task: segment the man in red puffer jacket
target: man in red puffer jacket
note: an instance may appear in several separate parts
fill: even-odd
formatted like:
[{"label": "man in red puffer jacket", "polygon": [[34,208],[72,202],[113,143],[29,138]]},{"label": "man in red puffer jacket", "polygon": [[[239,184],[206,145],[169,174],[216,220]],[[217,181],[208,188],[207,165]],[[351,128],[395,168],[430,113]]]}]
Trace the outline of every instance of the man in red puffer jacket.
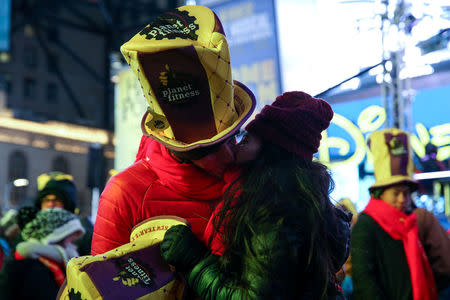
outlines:
[{"label": "man in red puffer jacket", "polygon": [[[143,136],[139,153],[146,152],[146,157],[136,162],[128,168],[111,178],[101,196],[94,231],[92,246],[92,254],[100,254],[129,242],[132,229],[135,225],[148,218],[161,215],[175,215],[187,219],[191,225],[194,233],[201,237],[214,207],[220,199],[227,185],[227,180],[222,178],[225,166],[233,160],[231,149],[235,138],[230,139],[227,143],[220,145],[217,151],[191,163],[182,163],[166,148],[154,140]],[[199,167],[205,160],[209,160],[213,163],[204,167],[213,167],[217,175],[211,173]]]},{"label": "man in red puffer jacket", "polygon": [[[121,51],[140,82],[149,106],[142,119],[141,126],[144,135],[142,139],[136,162],[125,170],[111,178],[100,197],[91,250],[92,254],[100,254],[129,242],[132,228],[147,218],[162,215],[174,215],[187,219],[191,225],[194,232],[200,239],[210,216],[228,183],[224,173],[234,160],[233,149],[235,142],[234,136],[253,112],[256,102],[252,92],[242,84],[232,80],[229,51],[223,29],[218,18],[210,9],[200,6],[184,6],[162,15],[122,46]],[[166,28],[176,28],[166,33]]]}]

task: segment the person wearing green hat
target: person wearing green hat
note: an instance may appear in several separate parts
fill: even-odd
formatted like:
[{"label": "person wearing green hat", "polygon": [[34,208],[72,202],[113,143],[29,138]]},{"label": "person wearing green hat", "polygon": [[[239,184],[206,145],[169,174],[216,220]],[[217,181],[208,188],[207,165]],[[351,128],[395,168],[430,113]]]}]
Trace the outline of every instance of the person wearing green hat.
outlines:
[{"label": "person wearing green hat", "polygon": [[[78,205],[77,190],[74,179],[72,175],[57,171],[52,171],[50,172],[42,173],[37,178],[37,182],[38,192],[34,203],[37,208],[41,210],[44,210],[52,208],[61,208],[78,215]],[[84,228],[85,232],[82,238],[79,239],[75,242],[78,248],[78,252],[82,255],[86,255],[90,254],[93,230],[92,222],[86,217],[81,216],[77,216],[80,220]]]},{"label": "person wearing green hat", "polygon": [[183,6],[163,14],[120,47],[122,54],[139,81],[148,104],[148,108],[141,121],[142,138],[136,162],[110,179],[100,197],[92,244],[92,254],[100,254],[127,243],[133,227],[146,219],[160,215],[174,215],[187,219],[196,234],[200,237],[214,208],[219,201],[228,183],[224,173],[234,160],[232,149],[235,145],[235,135],[254,110],[257,101],[251,91],[241,83],[233,80],[227,39],[220,21],[213,11],[203,6]]},{"label": "person wearing green hat", "polygon": [[79,255],[73,242],[84,234],[84,229],[79,219],[72,212],[59,208],[51,208],[43,210],[39,210],[34,207],[24,207],[19,210],[18,219],[22,230],[21,234],[23,241],[18,244],[14,254],[14,259],[8,261],[0,276],[0,299],[55,299],[59,289],[65,279],[65,271],[66,263],[73,257]]},{"label": "person wearing green hat", "polygon": [[[399,129],[393,128],[373,132],[369,137],[369,146],[372,154],[376,181],[369,189],[371,196],[369,203],[359,216],[357,221],[352,230],[351,246],[352,267],[354,290],[353,299],[438,299],[438,288],[436,284],[437,274],[434,267],[438,262],[430,254],[430,248],[424,250],[424,242],[421,238],[421,233],[427,230],[420,223],[411,195],[418,187],[417,183],[412,177],[413,167],[408,133]],[[442,235],[441,245],[448,244],[448,236]],[[434,250],[442,247],[434,245],[430,247]]]},{"label": "person wearing green hat", "polygon": [[43,173],[38,176],[37,181],[38,193],[35,202],[35,206],[40,209],[47,209],[53,207],[63,208],[73,213],[74,213],[77,206],[77,190],[72,175],[56,171]]}]

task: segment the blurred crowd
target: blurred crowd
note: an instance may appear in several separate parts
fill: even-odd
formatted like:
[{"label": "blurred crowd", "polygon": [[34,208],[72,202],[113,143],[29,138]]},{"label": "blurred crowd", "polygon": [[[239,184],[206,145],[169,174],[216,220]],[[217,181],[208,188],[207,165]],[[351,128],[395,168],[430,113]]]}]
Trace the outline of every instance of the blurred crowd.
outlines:
[{"label": "blurred crowd", "polygon": [[61,285],[65,279],[65,270],[67,262],[73,257],[90,254],[90,250],[93,230],[93,225],[87,217],[81,217],[77,215],[77,189],[72,175],[60,172],[42,173],[37,179],[37,189],[33,206],[24,206],[17,209],[10,209],[2,215],[0,223],[0,269],[0,291],[1,299],[54,299]]},{"label": "blurred crowd", "polygon": [[[71,258],[90,255],[93,230],[93,225],[89,219],[78,215],[76,186],[72,175],[60,172],[42,173],[36,180],[38,189],[34,199],[34,206],[24,206],[17,209],[11,209],[3,213],[0,220],[0,291],[1,299],[54,299],[66,279],[66,266]],[[336,205],[344,211],[352,214],[351,226],[355,232],[351,239],[351,252],[345,263],[336,275],[343,292],[345,299],[400,299],[409,292],[401,289],[392,277],[410,282],[408,262],[403,246],[396,244],[393,238],[383,233],[383,229],[372,228],[367,211],[358,212],[350,198],[341,198]],[[449,234],[433,213],[416,205],[414,201],[424,195],[433,196],[435,192],[442,192],[434,187],[433,180],[415,181],[406,173],[406,178],[396,179],[376,166],[375,171],[378,184],[383,178],[389,180],[388,185],[384,181],[378,189],[376,184],[369,190],[373,198],[384,200],[404,214],[405,218],[412,213],[416,215],[419,241],[429,262],[431,273],[439,299],[450,299],[450,241]],[[421,161],[428,167],[424,172],[429,172],[445,170],[445,166],[435,158],[435,148],[427,147],[427,157]],[[374,152],[375,156],[384,154],[379,149],[388,145],[379,144]],[[399,196],[397,200],[390,200],[393,188]],[[403,283],[403,289],[411,289],[411,285]],[[358,218],[362,213],[363,221],[358,222]],[[381,293],[378,298],[371,296]],[[387,290],[390,295],[384,296]]]}]

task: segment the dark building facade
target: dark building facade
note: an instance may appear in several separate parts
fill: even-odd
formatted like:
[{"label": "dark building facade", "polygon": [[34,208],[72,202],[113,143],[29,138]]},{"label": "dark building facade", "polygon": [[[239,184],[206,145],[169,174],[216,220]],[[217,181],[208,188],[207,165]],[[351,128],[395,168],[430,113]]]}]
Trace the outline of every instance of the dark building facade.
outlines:
[{"label": "dark building facade", "polygon": [[[91,215],[92,182],[88,184],[89,174],[93,163],[97,163],[102,167],[101,178],[96,184],[104,185],[108,172],[114,165],[114,103],[113,87],[110,77],[114,64],[121,63],[119,52],[120,45],[162,12],[182,5],[185,1],[160,1],[144,0],[122,1],[115,0],[109,1],[84,0],[76,1],[57,1],[11,0],[10,51],[0,53],[0,163],[3,167],[0,173],[1,208],[17,207],[31,202],[36,192],[36,177],[43,172],[62,171],[73,175],[79,191],[79,205],[82,214]],[[102,154],[101,159],[89,160],[89,149],[99,147]],[[13,181],[19,178],[29,179],[29,186],[15,188]]]}]

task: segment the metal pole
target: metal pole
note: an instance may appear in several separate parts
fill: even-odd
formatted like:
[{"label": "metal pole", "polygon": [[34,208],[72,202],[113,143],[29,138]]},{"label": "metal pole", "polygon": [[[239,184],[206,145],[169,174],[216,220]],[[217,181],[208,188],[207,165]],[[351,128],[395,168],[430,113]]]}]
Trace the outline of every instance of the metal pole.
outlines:
[{"label": "metal pole", "polygon": [[5,184],[4,193],[4,202],[2,206],[2,210],[5,211],[8,209],[9,209],[10,196],[12,185],[13,187],[13,182],[9,182]]},{"label": "metal pole", "polygon": [[450,184],[449,182],[445,182],[444,185],[444,192],[445,210],[445,214],[449,219],[450,217]]},{"label": "metal pole", "polygon": [[386,33],[387,29],[385,27],[386,23],[388,20],[388,6],[389,2],[387,0],[381,2],[385,5],[385,10],[383,14],[381,14],[381,41],[382,51],[383,71],[382,75],[383,75],[381,83],[381,96],[385,110],[386,116],[384,127],[391,127],[391,119],[392,111],[390,106],[389,95],[390,90],[389,85],[390,87],[388,80],[391,80],[388,77],[389,73],[387,69],[387,65],[390,61],[390,56],[389,58],[386,49]]},{"label": "metal pole", "polygon": [[415,95],[415,91],[411,88],[411,82],[410,78],[408,78],[404,80],[404,87],[405,85],[404,92],[404,122],[405,130],[409,132],[413,132],[414,128],[413,112],[412,107]]},{"label": "metal pole", "polygon": [[[402,34],[406,34],[404,20],[406,14],[404,1],[395,1],[383,0],[380,2],[384,5],[385,9],[381,16],[381,37],[383,60],[387,60],[386,63],[390,63],[391,69],[387,68],[386,64],[384,64],[382,85],[381,86],[381,94],[386,114],[386,126],[406,130],[409,126],[409,115],[404,114],[406,109],[403,81],[400,76],[400,72],[403,68],[403,57],[405,49],[405,42]],[[399,33],[395,37],[395,42],[391,36],[391,31]],[[390,44],[393,48],[387,48]]]},{"label": "metal pole", "polygon": [[98,187],[94,187],[93,189],[92,187],[92,191],[91,210],[91,220],[93,224],[95,223],[98,207],[100,192],[99,188]]},{"label": "metal pole", "polygon": [[392,67],[391,74],[391,98],[393,110],[392,111],[392,126],[395,128],[403,129],[404,125],[403,110],[402,85],[402,83],[399,75],[401,67],[401,59],[399,51],[394,51],[391,56]]}]

